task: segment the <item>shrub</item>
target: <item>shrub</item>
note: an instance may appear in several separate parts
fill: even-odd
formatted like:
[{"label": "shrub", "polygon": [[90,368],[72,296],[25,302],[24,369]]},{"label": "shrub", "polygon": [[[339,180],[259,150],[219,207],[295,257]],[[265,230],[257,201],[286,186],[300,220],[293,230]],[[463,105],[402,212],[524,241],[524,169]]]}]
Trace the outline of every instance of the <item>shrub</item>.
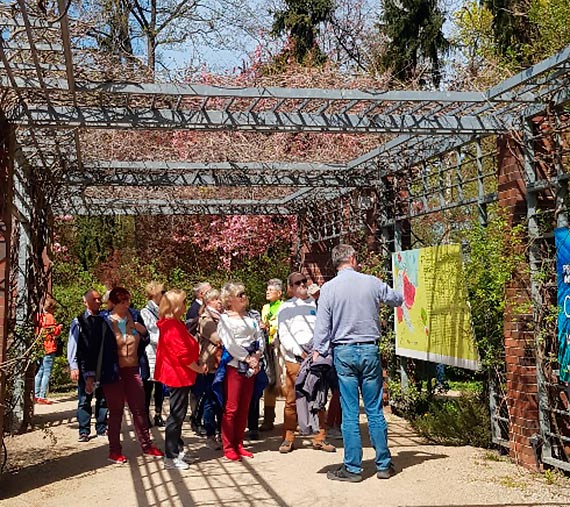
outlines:
[{"label": "shrub", "polygon": [[57,392],[67,391],[73,388],[76,385],[71,381],[69,371],[67,360],[65,356],[60,356],[55,358],[55,359],[50,379],[50,391]]},{"label": "shrub", "polygon": [[491,437],[489,411],[487,404],[478,395],[465,394],[457,398],[434,398],[430,401],[426,412],[411,419],[411,424],[418,433],[429,441],[446,445],[470,445],[478,447],[488,448],[491,443]]}]

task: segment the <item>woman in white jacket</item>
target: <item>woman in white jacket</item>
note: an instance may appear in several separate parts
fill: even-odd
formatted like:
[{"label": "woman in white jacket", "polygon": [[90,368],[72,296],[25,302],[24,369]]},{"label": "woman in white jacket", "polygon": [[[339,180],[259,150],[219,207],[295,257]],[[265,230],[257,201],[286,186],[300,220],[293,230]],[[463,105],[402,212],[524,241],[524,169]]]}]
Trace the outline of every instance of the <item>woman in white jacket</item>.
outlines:
[{"label": "woman in white jacket", "polygon": [[[165,425],[164,421],[161,415],[164,396],[163,391],[163,385],[155,379],[156,352],[159,338],[159,331],[156,324],[158,320],[158,306],[165,292],[163,284],[152,280],[146,287],[147,296],[149,300],[147,304],[141,311],[141,316],[149,333],[150,341],[145,350],[148,358],[150,374],[149,379],[144,381],[146,408],[150,427],[153,421],[155,426],[162,427]],[[150,417],[150,405],[153,391],[154,389],[154,407],[155,409],[154,422]]]}]

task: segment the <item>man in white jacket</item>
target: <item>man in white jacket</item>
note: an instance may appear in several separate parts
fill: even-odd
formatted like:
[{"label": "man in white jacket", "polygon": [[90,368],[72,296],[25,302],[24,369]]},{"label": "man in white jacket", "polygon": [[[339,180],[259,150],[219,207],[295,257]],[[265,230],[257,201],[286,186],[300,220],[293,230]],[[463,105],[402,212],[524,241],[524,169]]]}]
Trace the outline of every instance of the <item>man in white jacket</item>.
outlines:
[{"label": "man in white jacket", "polygon": [[[285,356],[286,372],[286,401],[284,411],[284,438],[279,448],[279,452],[287,453],[293,450],[294,435],[297,425],[295,383],[302,362],[312,350],[312,343],[314,327],[316,320],[316,307],[315,300],[307,295],[307,277],[298,271],[289,275],[287,282],[288,293],[291,298],[281,304],[277,316],[280,343]],[[325,414],[324,409],[319,415],[319,433],[315,434],[312,439],[313,448],[333,453],[337,449],[326,441]]]}]

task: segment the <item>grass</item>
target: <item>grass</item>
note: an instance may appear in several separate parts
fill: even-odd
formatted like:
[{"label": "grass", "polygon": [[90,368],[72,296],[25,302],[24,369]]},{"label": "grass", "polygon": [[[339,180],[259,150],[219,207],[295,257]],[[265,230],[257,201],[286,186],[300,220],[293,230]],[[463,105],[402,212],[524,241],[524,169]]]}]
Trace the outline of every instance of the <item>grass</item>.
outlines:
[{"label": "grass", "polygon": [[483,381],[477,381],[473,380],[471,381],[450,381],[448,382],[450,390],[454,391],[458,391],[464,393],[481,393],[483,390]]}]

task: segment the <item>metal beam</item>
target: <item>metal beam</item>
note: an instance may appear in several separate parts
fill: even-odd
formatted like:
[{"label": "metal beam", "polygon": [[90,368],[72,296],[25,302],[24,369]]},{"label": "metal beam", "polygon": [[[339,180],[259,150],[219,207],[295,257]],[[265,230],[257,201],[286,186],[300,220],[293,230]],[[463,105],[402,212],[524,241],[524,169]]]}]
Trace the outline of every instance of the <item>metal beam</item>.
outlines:
[{"label": "metal beam", "polygon": [[177,199],[172,201],[161,199],[114,199],[73,197],[62,199],[54,206],[54,213],[61,215],[87,215],[91,216],[104,215],[190,215],[194,214],[211,215],[297,215],[297,208],[291,205],[285,206],[272,201],[242,200],[193,200]]},{"label": "metal beam", "polygon": [[488,134],[505,132],[509,127],[509,119],[505,117],[498,119],[491,116],[439,116],[434,118],[415,115],[375,115],[371,117],[361,117],[357,115],[265,112],[248,113],[211,110],[196,110],[148,109],[101,107],[52,107],[38,105],[29,107],[27,112],[23,110],[15,110],[11,121],[20,126],[29,127],[69,128],[154,129],[239,130],[274,132],[327,132],[350,133],[401,133],[406,132],[422,134]]},{"label": "metal beam", "polygon": [[157,186],[269,186],[318,187],[371,186],[370,177],[354,171],[349,173],[344,165],[317,163],[235,163],[231,162],[217,163],[206,163],[137,161],[133,162],[123,161],[100,161],[95,163],[86,163],[80,168],[69,170],[64,175],[66,185],[92,186],[97,185]]}]

